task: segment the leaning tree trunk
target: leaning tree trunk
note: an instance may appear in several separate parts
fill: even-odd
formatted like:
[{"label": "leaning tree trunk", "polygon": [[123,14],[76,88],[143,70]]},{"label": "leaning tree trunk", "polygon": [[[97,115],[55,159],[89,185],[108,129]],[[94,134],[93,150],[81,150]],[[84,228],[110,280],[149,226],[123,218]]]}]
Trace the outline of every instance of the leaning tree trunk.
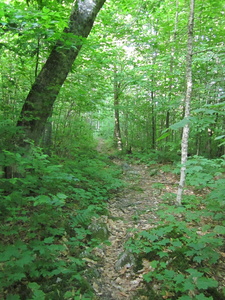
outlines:
[{"label": "leaning tree trunk", "polygon": [[[84,40],[89,34],[92,28],[95,18],[106,0],[76,0],[72,11],[70,17],[68,28],[65,28],[62,36],[62,40],[58,41],[51,52],[47,60],[39,74],[36,78],[34,83],[26,99],[21,111],[17,126],[22,126],[25,131],[25,140],[32,140],[36,145],[40,144],[41,139],[47,120],[51,115],[52,107],[67,76],[82,46]],[[72,44],[69,46],[63,42],[68,39]],[[21,146],[26,144],[24,141]]]},{"label": "leaning tree trunk", "polygon": [[185,108],[185,117],[187,120],[187,122],[183,129],[182,139],[181,152],[181,169],[180,180],[177,194],[177,198],[176,201],[178,205],[181,205],[182,200],[182,196],[185,183],[186,173],[186,165],[188,153],[188,149],[189,129],[189,124],[188,119],[190,116],[190,105],[192,94],[192,66],[193,44],[193,39],[194,17],[194,8],[195,0],[190,0],[190,12],[188,26],[188,34],[187,51],[187,55],[186,78],[186,85]]}]

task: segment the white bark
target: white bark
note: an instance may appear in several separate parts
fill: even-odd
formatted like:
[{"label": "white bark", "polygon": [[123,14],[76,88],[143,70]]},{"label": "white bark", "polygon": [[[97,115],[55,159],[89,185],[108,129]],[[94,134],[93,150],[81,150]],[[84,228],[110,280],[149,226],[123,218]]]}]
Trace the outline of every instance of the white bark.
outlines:
[{"label": "white bark", "polygon": [[[185,119],[188,119],[190,116],[190,106],[192,94],[192,63],[193,43],[193,39],[194,17],[194,10],[195,0],[190,0],[190,10],[188,26],[188,33],[187,50],[187,54],[186,77],[186,84],[185,107]],[[178,188],[177,197],[176,201],[177,205],[181,205],[182,201],[182,196],[185,184],[186,174],[186,164],[188,155],[188,151],[189,127],[189,123],[188,123],[184,126],[183,131],[182,137],[181,154],[181,161],[180,180]]]}]

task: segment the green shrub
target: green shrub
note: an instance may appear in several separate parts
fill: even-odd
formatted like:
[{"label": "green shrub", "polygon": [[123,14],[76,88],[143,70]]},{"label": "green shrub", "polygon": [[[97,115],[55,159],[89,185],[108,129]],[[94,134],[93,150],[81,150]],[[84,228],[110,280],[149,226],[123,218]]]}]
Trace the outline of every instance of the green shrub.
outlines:
[{"label": "green shrub", "polygon": [[[186,174],[187,172],[186,180],[186,184],[189,185],[193,186],[198,189],[204,189],[202,188],[213,186],[216,178],[221,175],[224,170],[225,162],[223,158],[215,159],[210,159],[212,160],[199,156],[194,156],[188,160],[186,166],[187,167]],[[174,171],[174,173],[179,173],[180,171],[180,164]]]},{"label": "green shrub", "polygon": [[143,269],[141,262],[144,259],[149,261],[149,272],[143,275],[147,285],[153,286],[157,287],[154,292],[157,296],[166,297],[169,295],[169,299],[213,299],[210,295],[210,290],[216,290],[218,283],[215,278],[209,275],[213,270],[219,260],[220,256],[218,249],[223,245],[223,236],[220,234],[225,234],[225,230],[220,227],[207,225],[199,230],[191,221],[198,220],[201,214],[197,212],[187,210],[183,208],[174,208],[166,207],[166,210],[161,210],[159,214],[165,218],[154,228],[138,233],[135,238],[128,241],[126,247],[137,256],[137,268]]},{"label": "green shrub", "polygon": [[88,228],[93,218],[98,218],[101,214],[106,212],[105,206],[111,192],[122,186],[121,181],[114,177],[118,176],[118,170],[110,166],[98,157],[81,156],[75,161],[67,161],[62,164],[46,155],[38,148],[32,147],[30,154],[26,156],[19,153],[4,151],[0,159],[0,164],[4,166],[14,166],[13,178],[0,178],[1,211],[0,250],[0,295],[6,295],[6,299],[69,299],[79,297],[83,294],[83,299],[92,299],[92,288],[85,275],[86,266],[82,256],[84,252],[90,252],[93,247],[97,246],[100,242],[91,238],[91,233]]},{"label": "green shrub", "polygon": [[150,165],[154,164],[159,163],[173,162],[179,160],[179,156],[173,152],[168,152],[170,151],[165,152],[156,150],[153,150],[149,152],[135,152],[131,155],[127,155],[126,158],[134,162],[135,163],[143,163],[150,166]]}]

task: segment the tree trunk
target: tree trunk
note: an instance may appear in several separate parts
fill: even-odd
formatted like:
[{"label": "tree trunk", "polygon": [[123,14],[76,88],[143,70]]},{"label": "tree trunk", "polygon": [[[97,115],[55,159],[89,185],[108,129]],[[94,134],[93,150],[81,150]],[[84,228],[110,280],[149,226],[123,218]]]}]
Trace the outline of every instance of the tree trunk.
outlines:
[{"label": "tree trunk", "polygon": [[[23,126],[25,131],[25,140],[33,140],[36,145],[40,144],[43,132],[48,119],[51,115],[53,105],[66,78],[72,67],[73,63],[77,56],[82,46],[84,40],[89,34],[92,28],[95,18],[106,0],[76,0],[70,16],[68,28],[65,28],[61,40],[57,42],[50,54],[45,64],[36,79],[26,99],[21,111],[17,126]],[[27,142],[23,141],[20,146],[25,146]],[[69,45],[64,43],[64,41],[71,42]]]},{"label": "tree trunk", "polygon": [[[174,70],[175,52],[175,48],[173,45],[171,49],[170,66],[170,75],[171,73],[169,88],[169,103],[171,103],[172,95],[173,78]],[[176,0],[176,11],[174,25],[174,33],[171,38],[172,45],[176,40],[177,38],[178,18],[178,14],[179,0]],[[166,129],[169,129],[170,123],[170,111],[169,109],[166,113]],[[166,142],[169,142],[169,136],[166,137]],[[166,145],[166,148],[164,149],[168,150]]]},{"label": "tree trunk", "polygon": [[154,108],[154,93],[155,92],[151,91],[151,119],[152,125],[151,123],[152,133],[152,143],[151,147],[152,149],[156,149],[156,118]]},{"label": "tree trunk", "polygon": [[[186,77],[186,85],[185,108],[185,117],[187,120],[190,116],[190,105],[192,94],[192,84],[193,86],[192,77],[192,67],[193,39],[194,17],[194,10],[195,0],[190,0],[190,10],[188,26],[188,33],[187,50],[187,54]],[[177,200],[176,198],[177,205],[181,205],[182,200],[182,196],[185,183],[186,173],[186,165],[188,153],[188,147],[189,129],[189,125],[188,123],[184,126],[183,131],[182,137],[181,154],[181,169],[180,180],[177,195]]]},{"label": "tree trunk", "polygon": [[120,120],[119,103],[119,99],[121,91],[120,83],[118,80],[117,75],[117,71],[115,66],[114,71],[114,115],[115,119],[114,130],[114,138],[115,144],[118,150],[121,151],[122,151],[122,142],[120,124]]}]

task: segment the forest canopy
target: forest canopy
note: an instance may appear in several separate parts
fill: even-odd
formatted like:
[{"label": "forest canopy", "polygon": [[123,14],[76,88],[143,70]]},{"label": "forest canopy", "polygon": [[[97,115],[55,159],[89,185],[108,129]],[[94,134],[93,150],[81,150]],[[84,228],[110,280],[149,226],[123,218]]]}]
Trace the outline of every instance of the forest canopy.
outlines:
[{"label": "forest canopy", "polygon": [[[87,127],[108,139],[112,138],[114,130],[114,112],[119,116],[119,129],[124,150],[134,149],[148,151],[152,149],[179,154],[181,130],[185,124],[184,115],[185,76],[186,60],[187,26],[189,6],[186,1],[125,1],[107,2],[102,8],[89,38],[85,40],[63,29],[67,28],[72,2],[42,1],[29,3],[28,7],[25,1],[5,2],[1,3],[1,48],[2,84],[1,95],[2,117],[13,123],[18,121],[22,107],[27,95],[55,45],[63,51],[73,49],[82,44],[81,52],[74,63],[48,118],[52,127],[52,146],[56,148],[60,137],[63,149],[67,139],[68,130],[73,135],[80,127],[80,122],[84,122]],[[195,11],[194,43],[193,50],[193,97],[191,107],[191,115],[188,121],[191,127],[189,151],[191,155],[201,155],[211,158],[224,155],[224,98],[223,79],[224,45],[223,41],[224,27],[224,5],[221,1],[196,2]],[[66,69],[60,64],[61,72]]]}]

